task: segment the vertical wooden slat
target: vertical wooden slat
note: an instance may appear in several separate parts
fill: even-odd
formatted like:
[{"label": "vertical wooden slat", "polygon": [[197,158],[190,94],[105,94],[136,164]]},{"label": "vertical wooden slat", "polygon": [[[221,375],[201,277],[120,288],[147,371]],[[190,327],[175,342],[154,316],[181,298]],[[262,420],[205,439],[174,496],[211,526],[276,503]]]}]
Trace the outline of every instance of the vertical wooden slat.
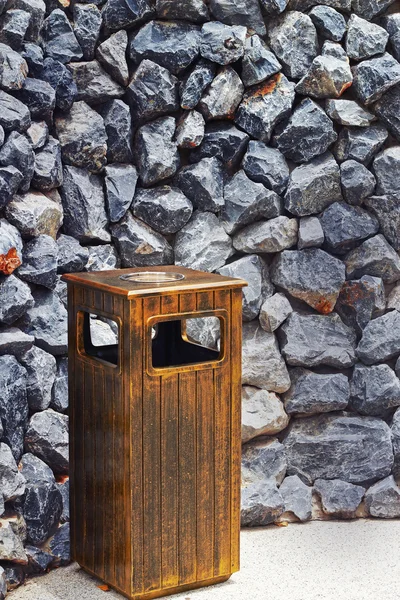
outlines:
[{"label": "vertical wooden slat", "polygon": [[[71,526],[70,530],[71,542],[71,556],[73,560],[77,560],[81,559],[81,553],[78,544],[79,537],[78,532],[78,518],[76,504],[77,492],[78,492],[76,483],[78,466],[81,467],[78,456],[77,456],[79,445],[77,438],[78,434],[78,424],[82,421],[77,419],[75,402],[76,398],[75,388],[76,390],[75,378],[79,377],[76,360],[77,318],[75,307],[76,286],[68,285],[68,304],[69,308],[68,317],[68,361],[69,379],[70,383],[69,388],[69,426],[70,438],[69,442],[70,454],[69,460],[70,510]],[[81,385],[81,378],[77,379]]]},{"label": "vertical wooden slat", "polygon": [[85,556],[85,561],[89,568],[94,572],[94,554],[95,526],[94,511],[95,489],[95,466],[94,464],[96,451],[94,434],[93,429],[93,414],[92,405],[95,391],[94,386],[94,370],[93,366],[89,364],[85,364],[84,369],[84,388],[83,437],[84,469],[84,485],[85,489],[83,501],[84,501],[84,525],[83,529]]},{"label": "vertical wooden slat", "polygon": [[114,451],[114,408],[115,404],[114,387],[114,375],[113,371],[108,371],[105,379],[104,408],[103,421],[104,419],[103,436],[104,480],[104,496],[103,512],[104,524],[103,528],[104,534],[104,579],[109,582],[115,582],[115,547],[117,543],[115,531],[116,516],[114,490],[114,466],[115,462]]}]

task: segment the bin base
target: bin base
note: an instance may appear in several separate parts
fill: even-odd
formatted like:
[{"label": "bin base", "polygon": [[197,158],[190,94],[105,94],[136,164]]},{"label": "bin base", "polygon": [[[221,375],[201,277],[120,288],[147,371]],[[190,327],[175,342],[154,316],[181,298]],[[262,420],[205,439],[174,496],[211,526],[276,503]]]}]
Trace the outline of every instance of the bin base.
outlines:
[{"label": "bin base", "polygon": [[[116,586],[109,583],[105,582],[111,589],[113,589],[127,598],[131,600],[150,600],[156,598],[164,597],[199,588],[214,585],[225,582],[230,578],[232,574],[216,577],[206,580],[193,582],[188,584],[184,584],[173,587],[154,590],[145,593],[130,595]],[[98,575],[89,569],[81,565],[80,565],[83,570],[92,576],[103,581]]]}]

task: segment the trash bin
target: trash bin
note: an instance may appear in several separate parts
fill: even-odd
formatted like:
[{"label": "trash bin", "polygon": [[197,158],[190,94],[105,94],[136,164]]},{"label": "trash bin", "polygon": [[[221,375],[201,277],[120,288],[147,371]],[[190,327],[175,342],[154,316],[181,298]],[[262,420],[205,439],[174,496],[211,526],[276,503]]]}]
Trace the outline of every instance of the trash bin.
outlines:
[{"label": "trash bin", "polygon": [[[241,309],[243,280],[171,266],[63,275],[63,280],[68,282],[71,505],[71,556],[86,570],[130,598],[152,598],[224,581],[239,568],[240,474]],[[115,343],[99,345],[92,337],[91,324],[98,319],[111,325],[116,337]],[[208,318],[219,326],[220,342],[202,343],[201,336]]]}]

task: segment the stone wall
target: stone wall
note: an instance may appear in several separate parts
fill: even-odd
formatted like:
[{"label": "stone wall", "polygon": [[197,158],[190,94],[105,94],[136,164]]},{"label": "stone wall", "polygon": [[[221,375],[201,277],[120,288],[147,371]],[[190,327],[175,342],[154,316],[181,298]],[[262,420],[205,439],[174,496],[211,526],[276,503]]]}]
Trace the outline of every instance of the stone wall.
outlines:
[{"label": "stone wall", "polygon": [[[97,0],[92,3],[57,0],[0,0],[0,272],[0,561],[0,598],[26,576],[68,562],[68,462],[67,319],[65,286],[59,279],[66,272],[173,263],[245,278],[250,283],[243,297],[243,525],[262,525],[282,520],[357,516],[400,517],[400,412],[400,284],[400,14],[391,0],[262,0]],[[116,334],[109,323],[94,319],[93,332],[102,343],[113,343]],[[218,335],[212,330],[200,333],[216,344]]]}]

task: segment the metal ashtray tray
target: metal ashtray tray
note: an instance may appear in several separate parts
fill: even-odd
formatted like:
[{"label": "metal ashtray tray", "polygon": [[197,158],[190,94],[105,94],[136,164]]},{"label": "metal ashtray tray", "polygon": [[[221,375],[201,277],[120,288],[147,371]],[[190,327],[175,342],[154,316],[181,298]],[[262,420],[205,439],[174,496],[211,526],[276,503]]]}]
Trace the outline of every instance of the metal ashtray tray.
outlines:
[{"label": "metal ashtray tray", "polygon": [[122,275],[120,277],[121,280],[136,282],[141,283],[161,283],[178,281],[184,279],[185,277],[183,274],[175,272],[162,272],[151,271],[147,272],[141,272]]}]

